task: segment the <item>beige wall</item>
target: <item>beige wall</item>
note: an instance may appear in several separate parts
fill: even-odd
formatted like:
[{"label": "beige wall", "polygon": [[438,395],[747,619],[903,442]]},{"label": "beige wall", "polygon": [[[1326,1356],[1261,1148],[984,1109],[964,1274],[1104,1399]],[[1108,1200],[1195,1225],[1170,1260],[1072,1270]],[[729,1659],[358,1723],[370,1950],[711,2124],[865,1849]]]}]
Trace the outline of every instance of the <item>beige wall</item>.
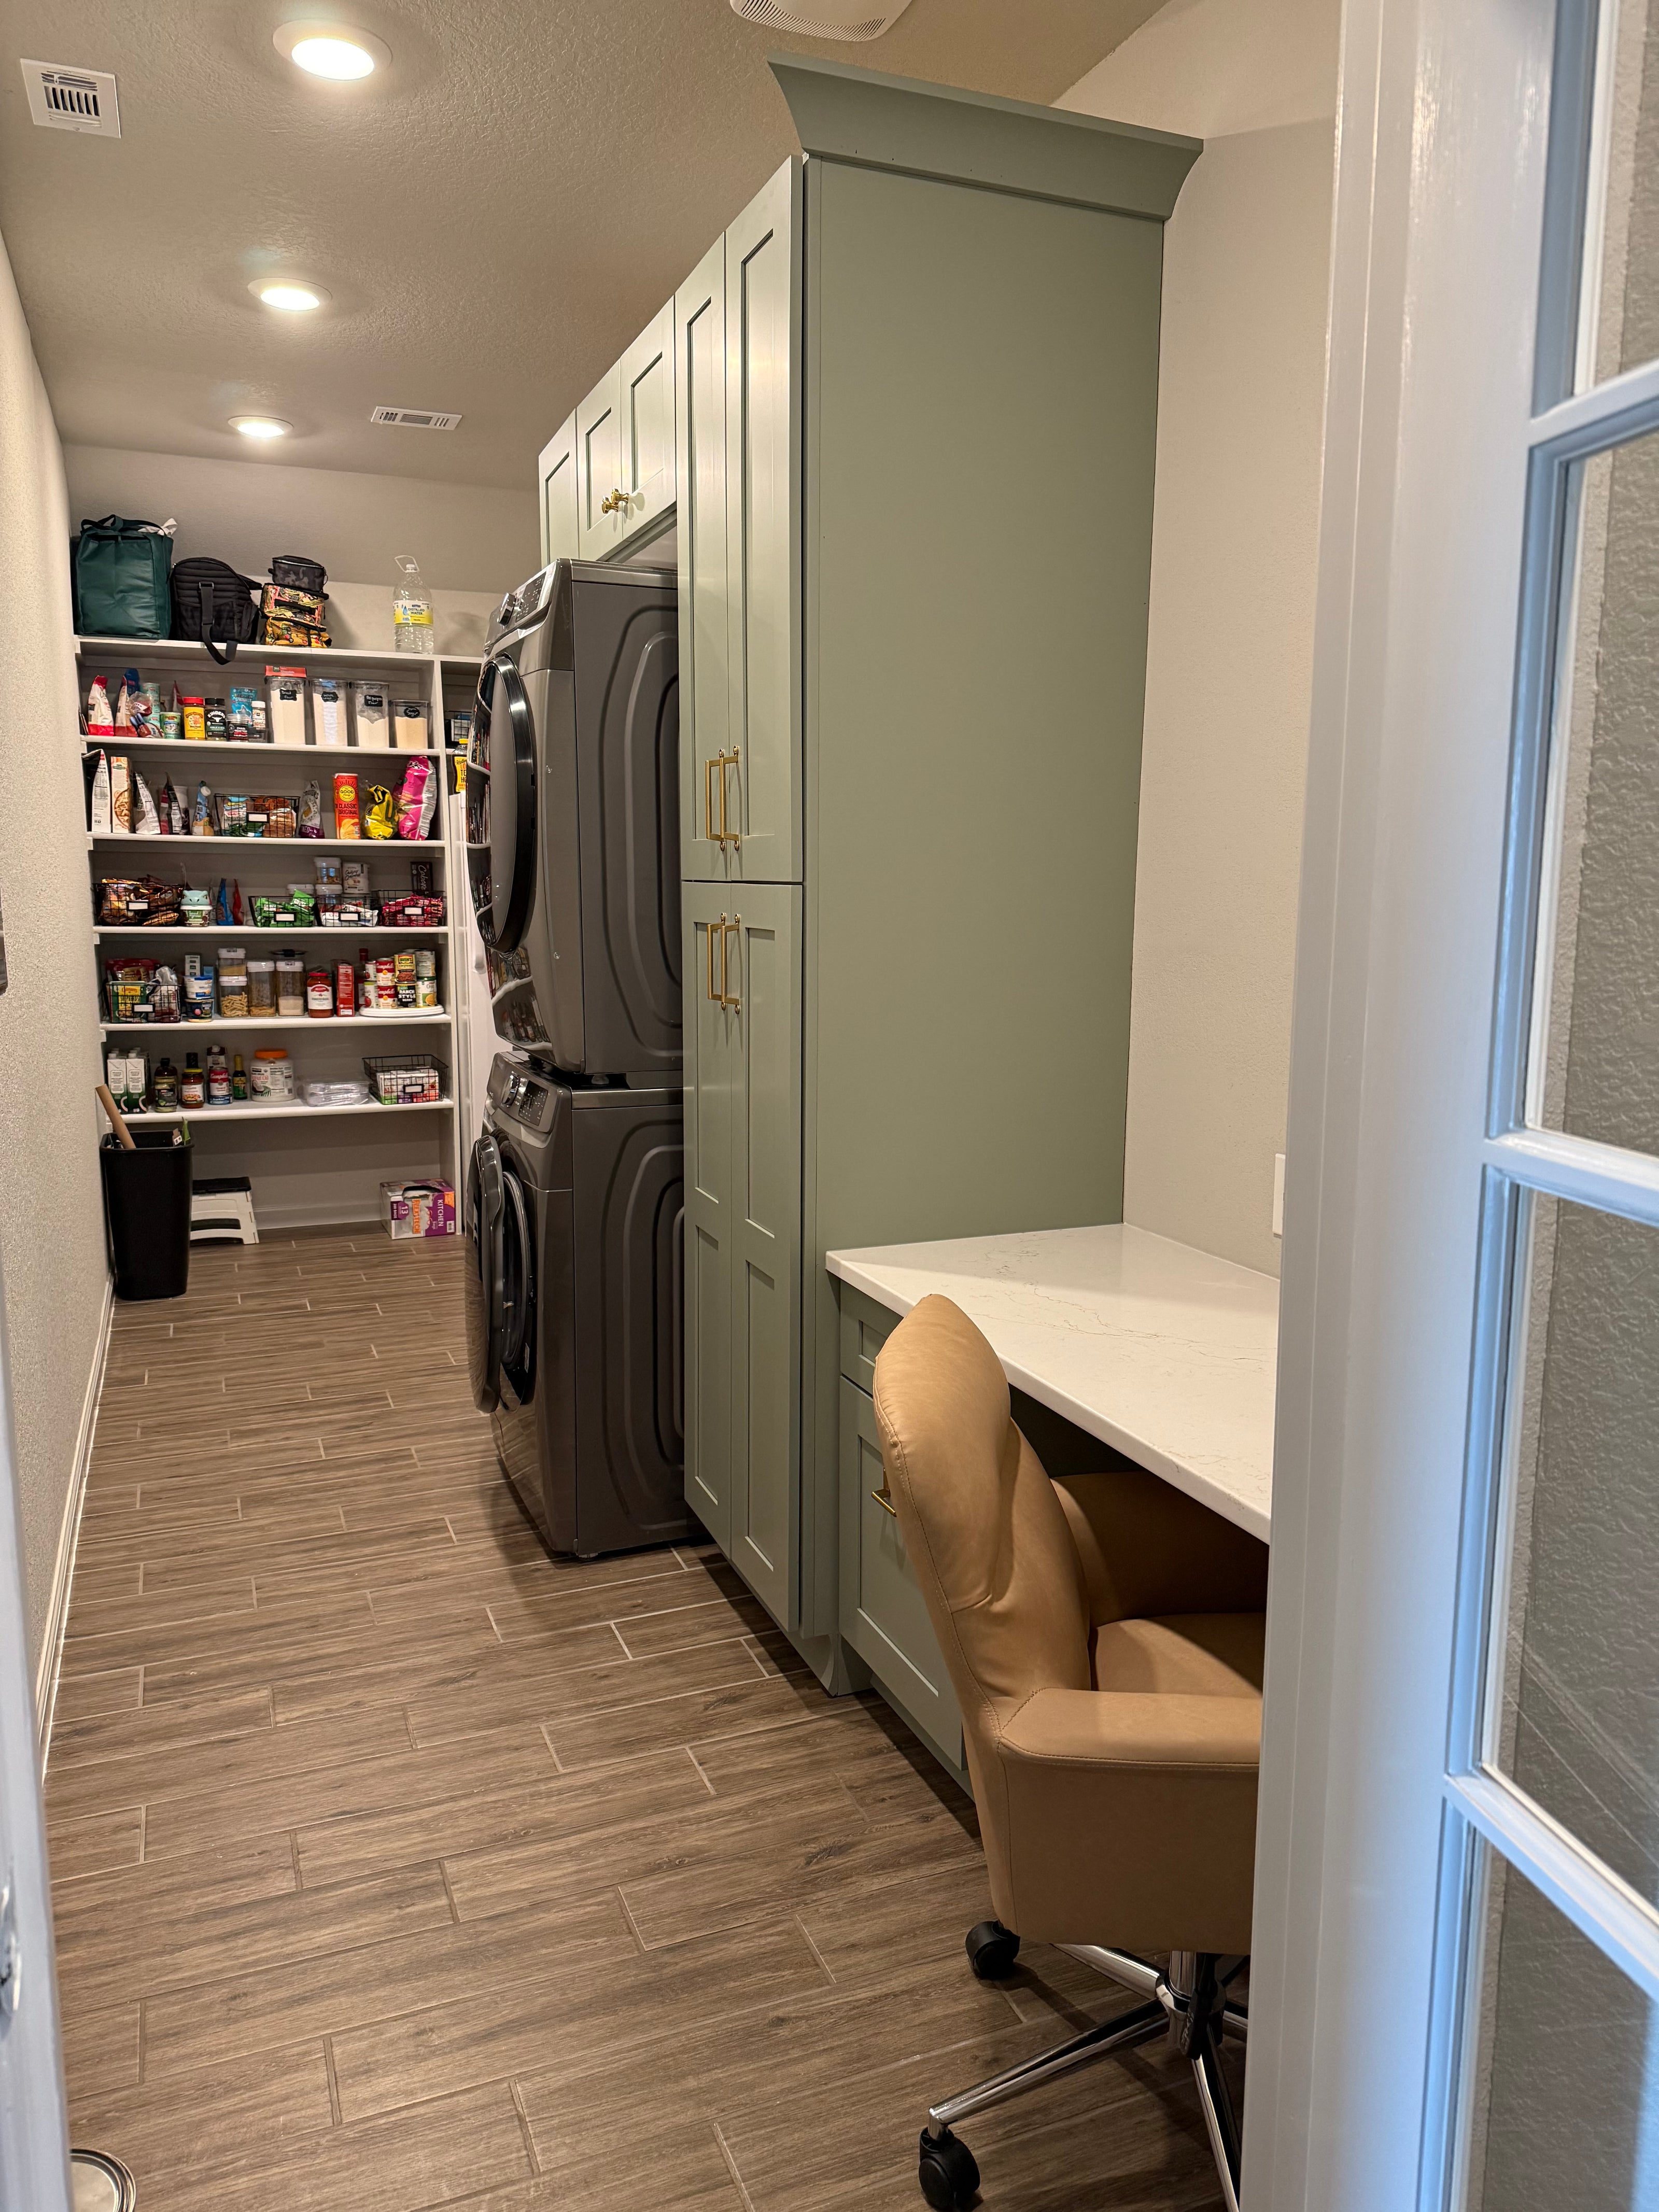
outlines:
[{"label": "beige wall", "polygon": [[390,650],[394,554],[413,553],[434,596],[440,652],[480,650],[486,618],[505,590],[539,565],[538,513],[529,461],[522,492],[256,461],[234,461],[72,446],[64,449],[70,506],[75,520],[114,513],[159,521],[177,519],[176,558],[210,554],[258,579],[274,553],[300,553],[322,561],[331,578],[331,632],[337,643]]},{"label": "beige wall", "polygon": [[1167,228],[1158,459],[1131,1024],[1125,1212],[1130,1222],[1277,1273],[1271,1215],[1274,1154],[1283,1149],[1312,637],[1326,340],[1338,19],[1337,0],[1173,0],[1059,104],[1206,139]]},{"label": "beige wall", "polygon": [[0,1000],[0,1241],[16,1438],[18,1485],[31,1653],[40,1656],[106,1282],[93,1091],[100,1060],[68,580],[68,522],[59,443],[3,246],[0,246],[0,877],[9,986]]}]

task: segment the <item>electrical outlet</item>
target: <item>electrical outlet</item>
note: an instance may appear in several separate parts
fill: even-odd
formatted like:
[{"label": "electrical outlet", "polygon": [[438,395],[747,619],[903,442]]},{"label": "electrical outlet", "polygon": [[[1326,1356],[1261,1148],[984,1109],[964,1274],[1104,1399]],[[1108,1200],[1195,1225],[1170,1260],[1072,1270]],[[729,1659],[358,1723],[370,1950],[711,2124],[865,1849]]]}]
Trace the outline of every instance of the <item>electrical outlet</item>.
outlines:
[{"label": "electrical outlet", "polygon": [[1281,1153],[1275,1155],[1272,1217],[1273,1235],[1283,1238],[1283,1219],[1285,1156]]}]

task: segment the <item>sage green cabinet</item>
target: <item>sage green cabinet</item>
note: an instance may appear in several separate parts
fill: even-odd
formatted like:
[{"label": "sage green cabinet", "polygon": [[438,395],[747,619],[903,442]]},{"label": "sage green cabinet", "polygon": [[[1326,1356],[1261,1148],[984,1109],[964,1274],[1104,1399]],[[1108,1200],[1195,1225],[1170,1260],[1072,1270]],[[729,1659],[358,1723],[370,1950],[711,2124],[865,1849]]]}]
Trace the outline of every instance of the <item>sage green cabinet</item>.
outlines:
[{"label": "sage green cabinet", "polygon": [[674,312],[672,301],[663,307],[622,358],[617,373],[621,470],[617,481],[624,498],[617,514],[623,538],[633,539],[662,520],[675,505],[675,428]]},{"label": "sage green cabinet", "polygon": [[868,1403],[843,1389],[841,1315],[823,1260],[828,1249],[1121,1219],[1164,226],[1198,143],[792,58],[773,62],[805,151],[776,173],[676,296],[683,864],[686,888],[687,1094],[727,1086],[732,1179],[717,1239],[712,1200],[689,1201],[714,1257],[688,1283],[689,1362],[715,1390],[726,1327],[729,1411],[702,1419],[687,1480],[691,1504],[824,1680],[845,1683],[849,1646],[947,1760],[960,1759],[947,1686],[895,1532],[870,1497]]},{"label": "sage green cabinet", "polygon": [[787,1619],[799,1540],[800,1214],[800,893],[796,886],[748,885],[736,901],[720,885],[687,884],[683,901],[685,1000],[686,1495],[692,1509],[777,1619]]},{"label": "sage green cabinet", "polygon": [[844,1376],[839,1385],[839,1480],[842,1522],[840,1626],[842,1634],[870,1667],[880,1687],[958,1778],[966,1781],[960,1711],[888,1492],[872,1398]]},{"label": "sage green cabinet", "polygon": [[673,303],[676,384],[677,551],[679,601],[679,674],[682,736],[680,812],[683,873],[690,879],[721,880],[729,873],[724,863],[728,840],[720,823],[720,805],[730,805],[729,610],[726,585],[727,528],[725,241],[718,239],[677,294]]},{"label": "sage green cabinet", "polygon": [[623,535],[622,413],[620,364],[614,365],[576,410],[578,519],[578,554],[582,560],[602,561],[618,550]]},{"label": "sage green cabinet", "polygon": [[579,549],[576,452],[576,418],[573,413],[538,455],[538,475],[542,565],[561,559],[577,557]]}]

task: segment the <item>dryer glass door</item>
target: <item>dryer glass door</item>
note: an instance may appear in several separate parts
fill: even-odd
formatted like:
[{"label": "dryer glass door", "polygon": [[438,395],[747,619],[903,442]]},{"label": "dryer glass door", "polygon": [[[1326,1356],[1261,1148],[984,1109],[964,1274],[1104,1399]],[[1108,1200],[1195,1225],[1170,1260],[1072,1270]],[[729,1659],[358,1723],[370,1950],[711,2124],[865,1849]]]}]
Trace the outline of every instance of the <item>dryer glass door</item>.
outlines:
[{"label": "dryer glass door", "polygon": [[465,1210],[465,1285],[470,1380],[476,1406],[481,1412],[490,1413],[499,1405],[504,1323],[502,1249],[505,1201],[501,1155],[495,1136],[486,1131],[474,1146],[468,1176]]},{"label": "dryer glass door", "polygon": [[531,1224],[531,1203],[519,1175],[509,1162],[502,1164],[503,1210],[501,1233],[501,1301],[503,1319],[500,1365],[503,1393],[521,1407],[531,1401],[534,1382],[535,1242]]},{"label": "dryer glass door", "polygon": [[526,690],[513,659],[499,653],[483,665],[474,710],[466,788],[467,857],[475,911],[485,944],[502,957],[519,950],[532,911],[536,887],[536,791],[534,719]]}]

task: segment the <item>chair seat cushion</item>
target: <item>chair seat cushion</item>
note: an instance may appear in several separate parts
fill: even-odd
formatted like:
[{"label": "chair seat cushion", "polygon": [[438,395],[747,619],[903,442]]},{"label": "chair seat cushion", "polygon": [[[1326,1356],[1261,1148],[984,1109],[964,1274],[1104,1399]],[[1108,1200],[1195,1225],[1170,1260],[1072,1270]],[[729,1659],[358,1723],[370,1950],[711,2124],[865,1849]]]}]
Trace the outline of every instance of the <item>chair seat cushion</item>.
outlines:
[{"label": "chair seat cushion", "polygon": [[1091,1637],[1093,1685],[1097,1691],[1247,1698],[1261,1696],[1266,1616],[1256,1613],[1233,1613],[1117,1620],[1097,1626]]}]

